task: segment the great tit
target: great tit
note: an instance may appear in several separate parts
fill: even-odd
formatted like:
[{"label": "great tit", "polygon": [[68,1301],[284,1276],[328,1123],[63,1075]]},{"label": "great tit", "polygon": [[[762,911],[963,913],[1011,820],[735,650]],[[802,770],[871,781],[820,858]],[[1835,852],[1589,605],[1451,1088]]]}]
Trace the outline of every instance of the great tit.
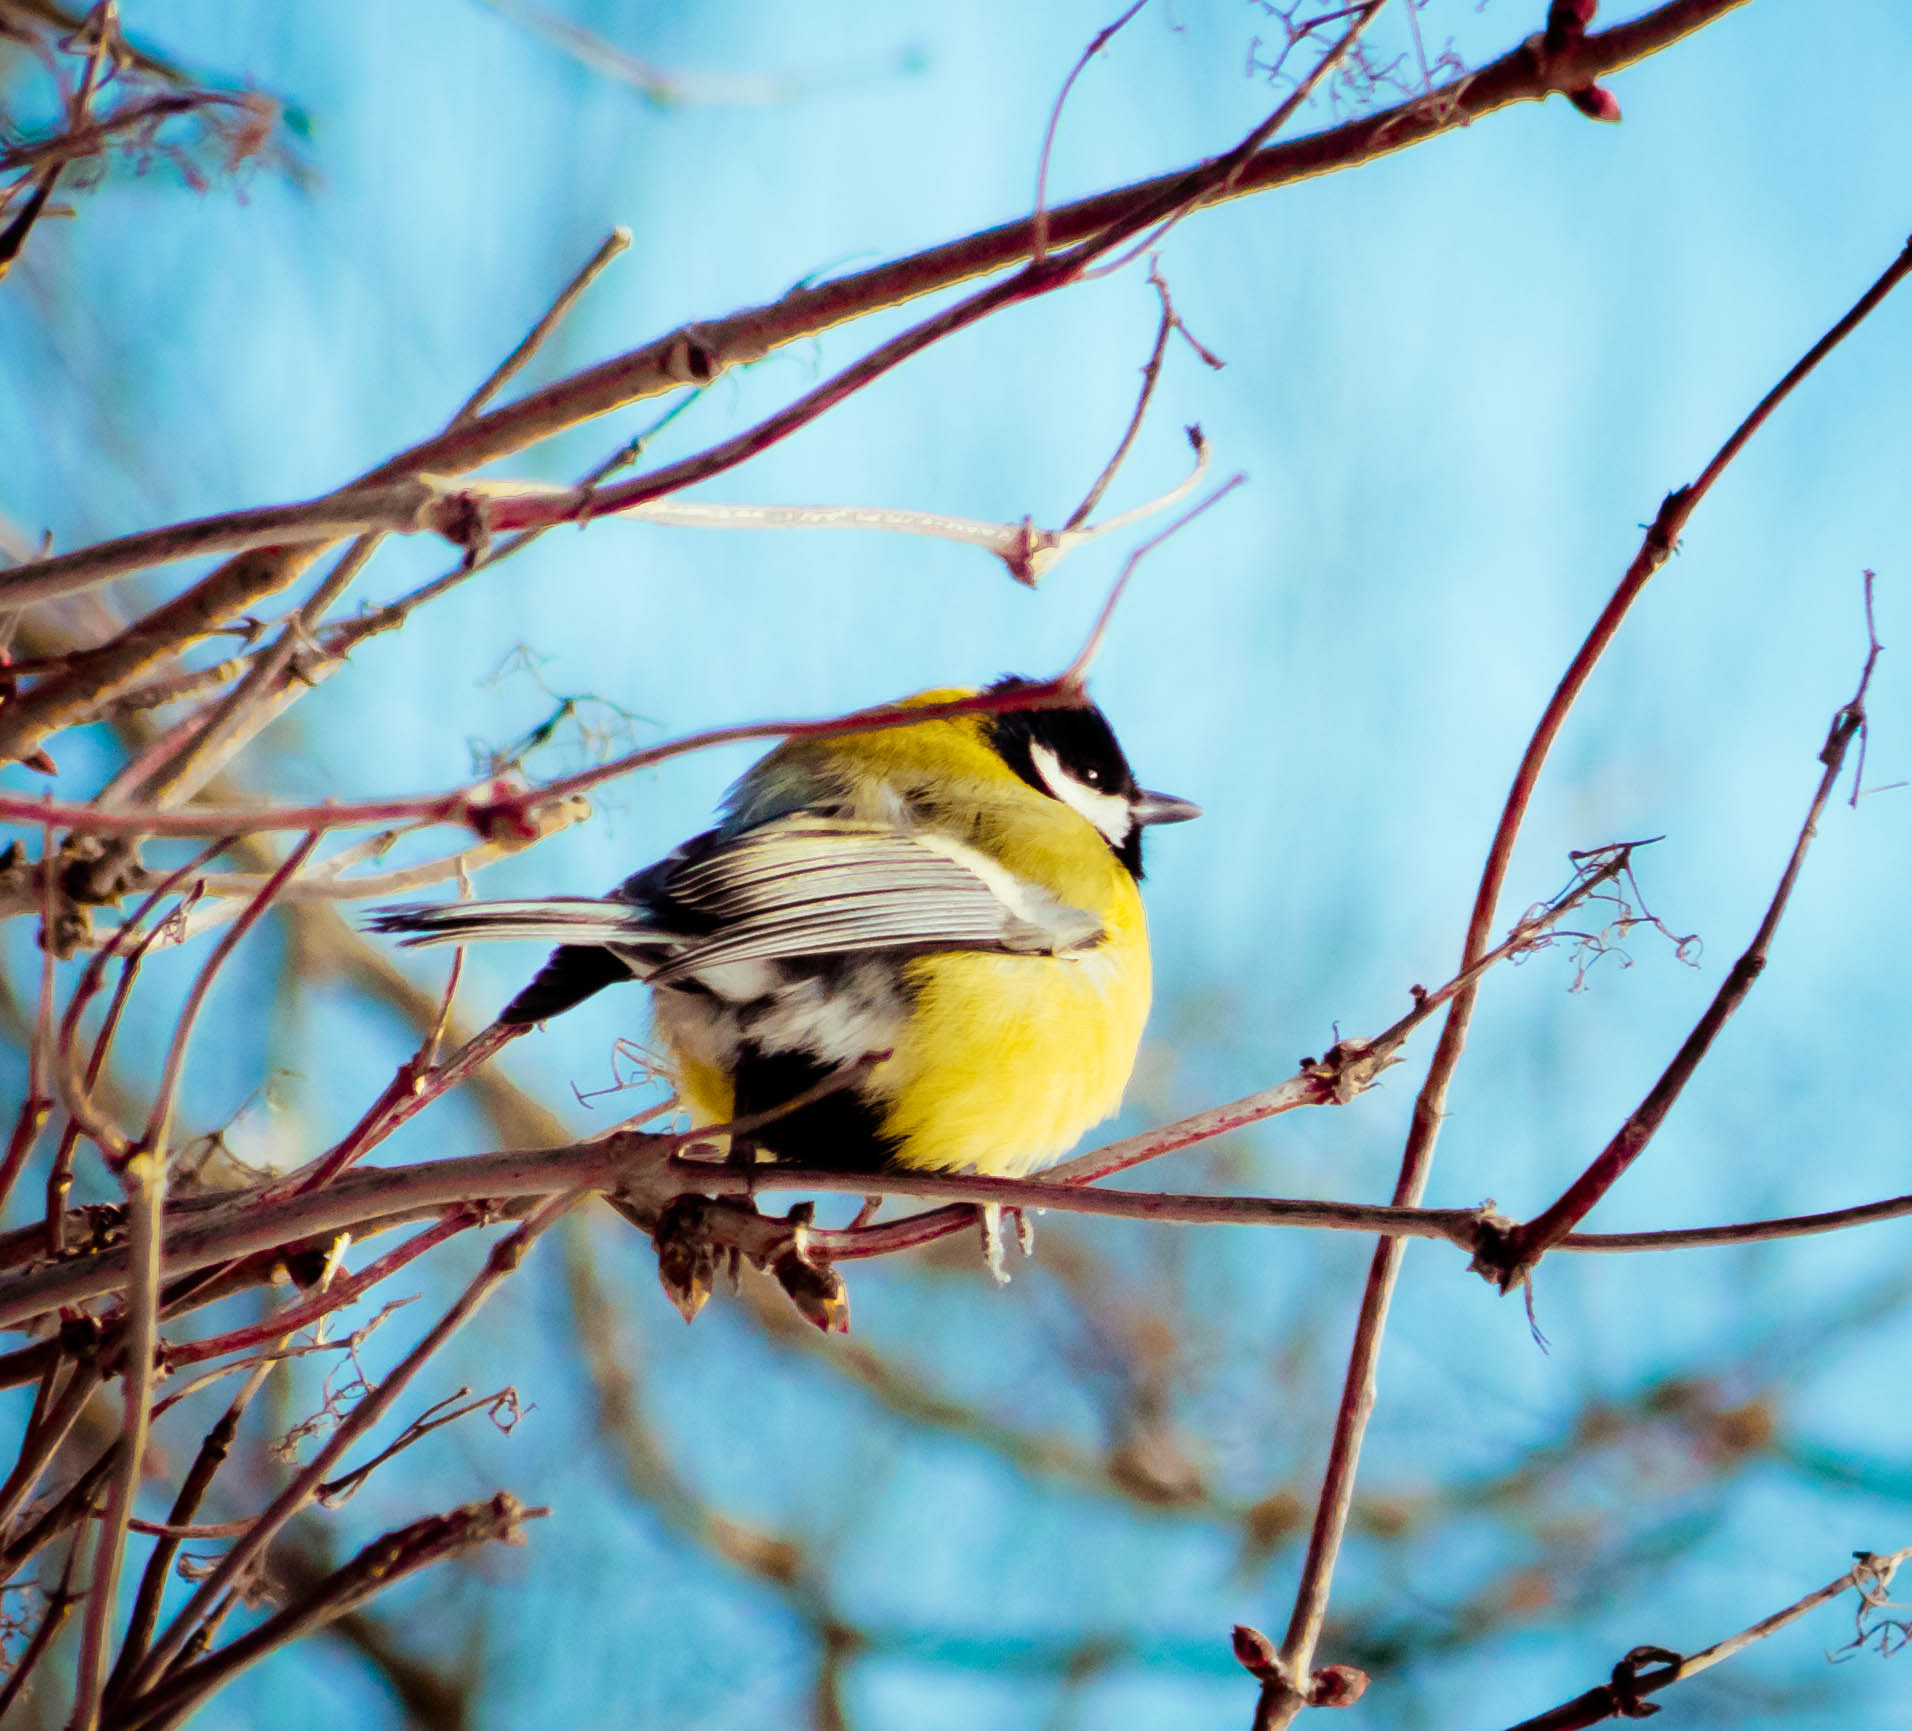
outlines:
[{"label": "great tit", "polygon": [[[867,1060],[859,1076],[768,1123],[752,1140],[776,1159],[835,1170],[915,1169],[1021,1176],[1054,1162],[1121,1103],[1151,1001],[1151,960],[1139,884],[1143,828],[1199,816],[1192,802],[1140,789],[1104,714],[1085,699],[1072,705],[957,715],[883,730],[789,741],[762,758],[727,794],[721,821],[600,899],[569,897],[383,908],[373,925],[414,945],[505,939],[559,940],[541,971],[501,1014],[504,1024],[539,1023],[620,980],[644,980],[680,1096],[699,1125],[769,1112]],[[929,706],[978,694],[939,688],[902,701]],[[1008,677],[987,689],[1013,692],[1031,682]]]}]

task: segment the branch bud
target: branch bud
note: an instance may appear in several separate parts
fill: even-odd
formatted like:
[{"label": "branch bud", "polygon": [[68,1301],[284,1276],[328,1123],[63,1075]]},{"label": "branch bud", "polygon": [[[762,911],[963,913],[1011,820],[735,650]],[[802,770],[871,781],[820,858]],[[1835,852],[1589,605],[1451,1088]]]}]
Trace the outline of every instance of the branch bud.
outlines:
[{"label": "branch bud", "polygon": [[1619,103],[1611,91],[1601,85],[1591,85],[1581,89],[1567,92],[1568,98],[1582,114],[1593,120],[1609,123],[1618,123],[1622,117]]},{"label": "branch bud", "polygon": [[1315,1671],[1310,1680],[1307,1698],[1310,1707],[1349,1707],[1363,1695],[1370,1681],[1369,1675],[1358,1667],[1342,1664],[1331,1664]]},{"label": "branch bud", "polygon": [[1237,1624],[1231,1630],[1231,1644],[1235,1658],[1250,1674],[1262,1681],[1273,1680],[1281,1675],[1282,1667],[1277,1648],[1265,1634],[1252,1626]]},{"label": "branch bud", "polygon": [[848,1333],[850,1325],[849,1299],[845,1283],[829,1263],[808,1261],[792,1246],[773,1260],[769,1270],[802,1315],[815,1326],[826,1333]]},{"label": "branch bud", "polygon": [[692,1322],[711,1295],[716,1273],[716,1255],[708,1228],[709,1199],[689,1194],[676,1197],[660,1216],[652,1233],[657,1253],[659,1280],[671,1301],[687,1323]]}]

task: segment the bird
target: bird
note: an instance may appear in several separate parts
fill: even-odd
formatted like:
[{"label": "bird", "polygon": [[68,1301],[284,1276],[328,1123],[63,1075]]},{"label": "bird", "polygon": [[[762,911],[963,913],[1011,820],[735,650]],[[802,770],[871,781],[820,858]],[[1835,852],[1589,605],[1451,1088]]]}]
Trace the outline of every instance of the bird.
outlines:
[{"label": "bird", "polygon": [[[957,712],[884,729],[788,739],[757,762],[726,794],[719,822],[603,896],[398,905],[375,910],[371,926],[412,946],[522,938],[558,945],[497,1019],[510,1027],[544,1022],[618,981],[646,982],[669,1073],[696,1126],[779,1113],[750,1133],[754,1156],[815,1169],[1027,1176],[1062,1159],[1089,1128],[1117,1111],[1133,1068],[1153,992],[1151,956],[1141,892],[1143,830],[1200,816],[1193,802],[1140,788],[1104,713],[1079,690],[1058,706],[1048,685],[1043,706]],[[902,699],[898,708],[941,706],[984,694],[973,688],[937,688]],[[997,697],[1037,687],[1013,674],[985,688]]]}]

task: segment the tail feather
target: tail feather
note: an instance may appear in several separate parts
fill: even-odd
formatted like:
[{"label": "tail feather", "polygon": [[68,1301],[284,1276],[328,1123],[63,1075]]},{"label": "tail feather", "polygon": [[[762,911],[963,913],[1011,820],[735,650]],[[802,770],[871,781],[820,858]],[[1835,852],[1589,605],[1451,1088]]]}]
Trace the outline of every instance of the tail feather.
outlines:
[{"label": "tail feather", "polygon": [[598,945],[563,945],[553,950],[535,978],[501,1011],[498,1020],[505,1025],[524,1025],[543,1021],[576,1005],[605,987],[641,976],[626,952],[621,952]]},{"label": "tail feather", "polygon": [[583,945],[617,943],[639,947],[666,942],[661,936],[647,933],[634,920],[635,911],[629,902],[585,898],[547,898],[530,900],[435,904],[398,904],[375,910],[368,929],[382,933],[400,934],[405,947],[501,940],[524,940]]},{"label": "tail feather", "polygon": [[374,910],[368,929],[399,936],[405,947],[518,939],[557,945],[533,981],[515,997],[498,1018],[504,1025],[519,1025],[545,1020],[616,982],[648,976],[643,957],[645,951],[668,951],[679,941],[666,934],[645,931],[631,902],[585,898],[547,898],[534,900],[392,905]]}]

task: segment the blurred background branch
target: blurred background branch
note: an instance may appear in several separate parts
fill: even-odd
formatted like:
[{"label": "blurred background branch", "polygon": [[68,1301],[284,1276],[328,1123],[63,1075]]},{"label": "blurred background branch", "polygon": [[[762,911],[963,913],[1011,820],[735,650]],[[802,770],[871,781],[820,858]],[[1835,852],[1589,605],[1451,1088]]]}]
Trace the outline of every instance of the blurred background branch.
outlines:
[{"label": "blurred background branch", "polygon": [[[1902,1159],[1903,815],[1884,798],[1821,835],[1768,970],[1592,1233],[1541,1249],[1716,1248],[1709,1256],[1548,1256],[1533,1298],[1552,1356],[1447,1253],[1406,1262],[1360,1467],[1334,1417],[1358,1262],[1344,1232],[1217,1232],[1224,1217],[1414,1230],[1475,1252],[1499,1216],[1533,1217],[1663,1068],[1724,972],[1685,932],[1750,930],[1794,828],[1782,777],[1850,659],[1849,575],[1875,563],[1888,641],[1903,429],[1896,307],[1738,459],[1684,560],[1670,560],[1698,486],[1647,531],[1654,587],[1559,702],[1559,742],[1454,975],[1450,956],[1514,752],[1628,544],[1640,497],[1696,463],[1902,230],[1904,19],[1880,0],[1814,26],[1712,0],[1637,8],[1415,0],[1202,14],[775,12],[451,1],[364,19],[0,0],[0,750],[0,1023],[7,1066],[0,1292],[22,1303],[0,1378],[14,1448],[0,1462],[0,1708],[23,1725],[575,1723],[1248,1724],[1255,1701],[1340,1699],[1391,1724],[1505,1723],[1535,1700],[1566,1701],[1647,1631],[1675,1652],[1794,1596],[1835,1532],[1878,1543],[1906,1485],[1881,1372],[1912,1344],[1898,1241]],[[1124,1123],[1052,1175],[1082,1197],[953,1181],[915,1213],[863,1207],[890,1183],[817,1175],[814,1216],[759,1211],[747,1175],[681,1160],[633,992],[508,1047],[487,1025],[530,957],[410,968],[341,905],[433,885],[597,891],[698,825],[766,715],[855,719],[900,690],[1073,664],[1084,639],[1138,768],[1202,795],[1210,838],[1150,873],[1161,1002]],[[1780,1636],[1680,1689],[1696,1721],[1849,1724],[1893,1686]],[[1330,1453],[1349,1468],[1303,1643],[1231,1651],[1226,1631],[1289,1600]],[[725,1295],[683,1331],[643,1238],[566,1203],[651,1161],[625,1205]],[[1151,555],[1114,617],[1090,621],[1137,536],[1203,483],[1211,451],[1250,481]],[[1447,1051],[1415,1117],[1412,1033],[1484,984],[1465,1071]],[[1380,1209],[1401,1142],[1444,1123],[1442,1189]],[[979,1203],[1014,1203],[1037,1230],[999,1288],[976,1241]],[[1906,711],[1885,661],[1865,711],[1889,778]],[[1661,847],[1575,856],[1595,838],[1666,833]],[[1503,883],[1533,904],[1493,941]],[[1019,582],[977,583],[979,547]]]}]

